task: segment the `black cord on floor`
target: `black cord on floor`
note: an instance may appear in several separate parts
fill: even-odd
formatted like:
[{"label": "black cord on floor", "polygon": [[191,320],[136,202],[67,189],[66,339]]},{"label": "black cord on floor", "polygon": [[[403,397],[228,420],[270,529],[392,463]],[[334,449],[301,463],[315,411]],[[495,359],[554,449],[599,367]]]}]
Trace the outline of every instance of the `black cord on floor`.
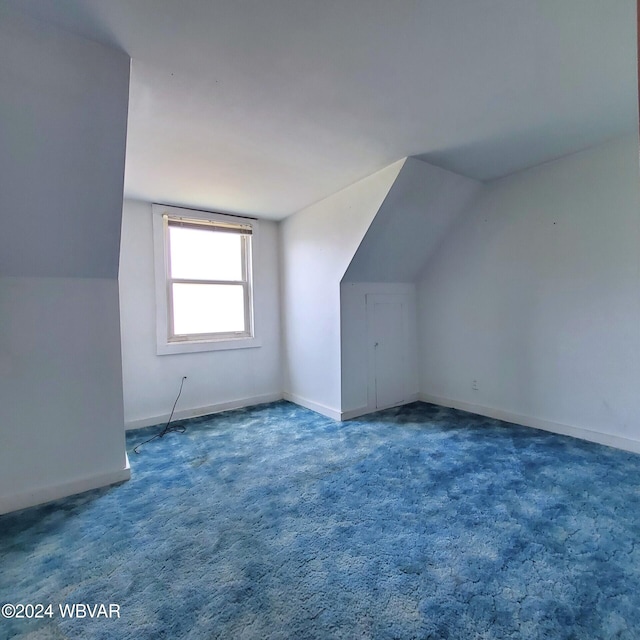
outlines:
[{"label": "black cord on floor", "polygon": [[177,397],[172,408],[169,419],[162,431],[145,441],[139,444],[133,449],[134,453],[139,454],[138,448],[158,438],[161,438],[168,433],[173,432],[184,433],[187,429],[182,425],[176,425],[170,426],[176,406],[181,394],[184,382],[188,377],[183,376]]}]

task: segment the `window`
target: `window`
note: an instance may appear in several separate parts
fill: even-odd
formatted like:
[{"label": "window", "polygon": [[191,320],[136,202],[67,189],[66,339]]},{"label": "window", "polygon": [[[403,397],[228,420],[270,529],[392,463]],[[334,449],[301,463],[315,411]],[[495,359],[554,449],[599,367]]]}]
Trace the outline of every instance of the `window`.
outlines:
[{"label": "window", "polygon": [[154,205],[154,233],[156,254],[157,345],[159,354],[163,354],[257,346],[254,331],[252,277],[252,257],[258,221],[251,219]]}]

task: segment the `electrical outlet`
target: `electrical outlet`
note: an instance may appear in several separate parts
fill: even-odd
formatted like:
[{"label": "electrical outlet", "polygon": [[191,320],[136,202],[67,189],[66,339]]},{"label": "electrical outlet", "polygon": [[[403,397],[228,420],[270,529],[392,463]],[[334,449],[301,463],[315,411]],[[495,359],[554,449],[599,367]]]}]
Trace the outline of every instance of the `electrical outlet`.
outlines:
[{"label": "electrical outlet", "polygon": [[472,385],[472,390],[477,391],[479,390],[479,386],[477,380],[473,380]]}]

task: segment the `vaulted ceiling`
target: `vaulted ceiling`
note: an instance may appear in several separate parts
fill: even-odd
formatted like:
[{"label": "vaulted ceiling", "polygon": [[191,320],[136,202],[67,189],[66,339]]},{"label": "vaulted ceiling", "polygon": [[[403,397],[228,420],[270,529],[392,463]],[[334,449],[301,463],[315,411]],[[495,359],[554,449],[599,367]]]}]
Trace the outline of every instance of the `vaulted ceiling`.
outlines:
[{"label": "vaulted ceiling", "polygon": [[11,0],[1,0],[6,6],[125,51],[132,57],[132,68],[125,191],[129,197],[280,219],[405,156],[416,155],[430,163],[478,180],[492,179],[567,154],[633,130],[637,125],[636,0]]}]

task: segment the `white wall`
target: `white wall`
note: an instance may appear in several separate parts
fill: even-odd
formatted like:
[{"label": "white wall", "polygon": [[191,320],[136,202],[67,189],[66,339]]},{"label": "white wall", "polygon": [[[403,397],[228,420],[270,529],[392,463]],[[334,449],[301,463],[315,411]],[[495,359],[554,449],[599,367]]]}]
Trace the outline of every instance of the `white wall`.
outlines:
[{"label": "white wall", "polygon": [[371,387],[371,372],[369,368],[370,347],[367,330],[367,315],[366,298],[367,294],[391,294],[403,296],[407,300],[409,321],[407,334],[408,358],[406,365],[406,396],[408,401],[418,400],[419,391],[418,368],[418,351],[416,299],[416,285],[412,283],[377,283],[343,282],[340,287],[341,293],[342,400],[341,409],[344,418],[352,417],[375,410],[375,396]]},{"label": "white wall", "polygon": [[117,287],[117,271],[128,101],[129,59],[123,54],[58,29],[0,10],[0,122],[0,209],[4,226],[0,239],[0,476],[0,513],[127,478],[124,442],[122,388]]},{"label": "white wall", "polygon": [[[640,186],[638,171],[638,140],[634,135],[489,183],[474,206],[466,212],[426,266],[419,288],[419,333],[421,341],[421,389],[424,398],[455,405],[490,415],[494,413],[515,421],[601,440],[588,431],[607,434],[606,442],[633,448],[640,439]],[[471,389],[476,379],[478,391]]]},{"label": "white wall", "polygon": [[254,309],[256,334],[261,340],[261,347],[220,351],[156,356],[156,325],[154,264],[151,203],[125,199],[123,210],[120,268],[120,296],[125,423],[129,429],[159,423],[167,418],[177,394],[182,376],[188,376],[174,415],[181,417],[205,414],[231,407],[270,401],[282,397],[282,391],[278,256],[278,224],[261,220],[258,241],[254,245]]},{"label": "white wall", "polygon": [[299,403],[336,418],[340,417],[341,397],[340,311],[340,282],[366,231],[402,167],[404,161],[399,161],[320,202],[315,204],[288,218],[281,225],[281,244],[282,306],[285,330],[284,363],[284,384],[285,396]]},{"label": "white wall", "polygon": [[4,276],[39,276],[117,278],[126,135],[129,79],[129,58],[122,53],[39,22],[5,12],[0,8],[0,85],[3,91],[0,106],[0,196],[3,208],[3,228],[0,237],[0,273]]},{"label": "white wall", "polygon": [[117,281],[113,279],[79,278],[24,278],[0,277],[0,404],[0,512],[9,511],[127,478],[125,464],[121,371]]}]

